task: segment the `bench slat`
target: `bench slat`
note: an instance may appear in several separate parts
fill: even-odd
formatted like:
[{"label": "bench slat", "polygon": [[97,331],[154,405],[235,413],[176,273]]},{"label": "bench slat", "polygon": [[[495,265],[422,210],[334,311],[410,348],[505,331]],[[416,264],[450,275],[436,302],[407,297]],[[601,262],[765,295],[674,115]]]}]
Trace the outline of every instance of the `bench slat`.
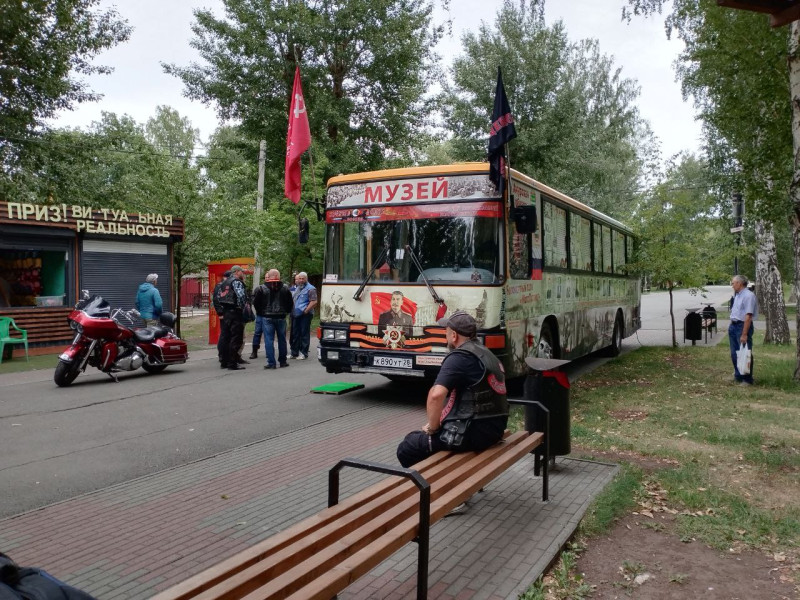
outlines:
[{"label": "bench slat", "polygon": [[[258,563],[218,584],[195,598],[199,600],[238,598],[253,590],[285,577],[285,573],[294,573],[294,579],[288,579],[287,585],[296,587],[334,566],[344,555],[352,553],[385,534],[405,519],[414,518],[419,514],[419,503],[416,495],[417,489],[409,481],[392,478],[403,483],[404,498],[383,496],[375,501],[376,512],[371,519],[357,519],[357,527],[353,526],[352,515],[341,516],[328,529],[309,532],[295,544],[283,548]],[[444,453],[438,461],[423,465],[424,476],[433,486],[438,482],[439,494],[458,481],[458,473],[466,469],[466,465],[475,458],[475,453]],[[502,445],[497,445],[476,457],[485,462],[502,450]],[[312,557],[315,570],[309,570],[308,563],[301,562]],[[437,488],[432,486],[432,496]],[[523,432],[517,436],[528,435]]]},{"label": "bench slat", "polygon": [[[296,543],[330,524],[334,523],[348,513],[378,499],[383,499],[385,503],[392,503],[397,496],[391,495],[403,488],[409,493],[416,493],[416,488],[410,481],[394,477],[385,479],[310,517],[233,556],[154,596],[152,600],[184,600],[197,597],[200,593],[230,579],[237,574],[263,562],[274,554]],[[425,476],[428,472],[455,457],[465,456],[447,452],[440,452],[417,464],[417,470]],[[252,576],[252,570],[247,573]]]},{"label": "bench slat", "polygon": [[[392,478],[402,484],[382,496],[366,504],[354,507],[323,527],[308,530],[293,543],[278,548],[258,562],[230,576],[205,592],[192,597],[201,600],[239,598],[282,574],[315,555],[320,556],[334,546],[343,538],[356,531],[363,529],[365,533],[359,536],[357,543],[363,546],[391,529],[405,519],[419,513],[417,489],[410,481]],[[446,460],[425,470],[426,478],[434,482],[448,473],[450,469]],[[332,554],[337,557],[342,548]]]},{"label": "bench slat", "polygon": [[[323,598],[327,600],[417,536],[419,508],[418,490],[408,479],[390,477],[349,497],[335,506],[328,508],[166,590],[155,596],[153,600],[222,600],[246,598],[253,600],[282,599],[293,593],[292,598]],[[431,524],[436,522],[511,465],[541,443],[544,434],[519,432],[481,453],[458,453],[440,452],[414,466],[431,485]]]},{"label": "bench slat", "polygon": [[[274,580],[244,596],[245,600],[284,600],[290,593],[292,600],[318,598],[327,600],[373,568],[416,537],[419,523],[417,513],[408,517],[390,530],[377,536],[371,535],[373,523],[363,527],[368,531],[356,531],[346,536],[334,547],[330,547],[282,574]],[[529,435],[522,431],[516,438],[492,447],[480,453],[462,453],[470,456],[461,469],[451,470],[440,482],[431,484],[431,524],[435,523],[522,457],[542,442],[542,434]],[[371,538],[368,545],[359,544],[366,538]],[[471,475],[466,476],[476,467],[480,468]],[[418,505],[415,501],[414,506],[418,510]]]}]

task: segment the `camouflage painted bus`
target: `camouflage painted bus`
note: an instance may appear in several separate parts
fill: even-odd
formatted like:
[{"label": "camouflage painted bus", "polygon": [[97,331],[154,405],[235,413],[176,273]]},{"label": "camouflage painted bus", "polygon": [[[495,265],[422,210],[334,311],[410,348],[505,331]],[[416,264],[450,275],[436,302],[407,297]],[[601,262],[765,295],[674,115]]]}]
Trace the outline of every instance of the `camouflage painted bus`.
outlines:
[{"label": "camouflage painted bus", "polygon": [[318,359],[329,372],[375,372],[397,380],[435,375],[447,351],[445,333],[436,320],[457,310],[469,311],[479,323],[478,339],[499,356],[509,377],[524,375],[526,356],[574,359],[600,349],[616,355],[623,339],[640,328],[640,278],[628,274],[625,265],[633,260],[634,233],[617,221],[512,169],[507,203],[489,180],[487,162],[451,165],[388,170],[333,177],[328,184],[325,213],[326,245],[321,301]]}]

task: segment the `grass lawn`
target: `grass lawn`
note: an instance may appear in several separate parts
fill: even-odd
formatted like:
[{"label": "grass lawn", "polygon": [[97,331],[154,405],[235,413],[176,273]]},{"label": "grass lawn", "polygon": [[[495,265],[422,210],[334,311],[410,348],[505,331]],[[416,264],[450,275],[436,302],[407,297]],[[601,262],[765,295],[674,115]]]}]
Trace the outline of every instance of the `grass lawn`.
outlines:
[{"label": "grass lawn", "polygon": [[[591,538],[607,531],[616,519],[633,511],[665,510],[676,516],[681,538],[699,540],[725,553],[737,548],[757,550],[798,562],[800,537],[800,386],[792,380],[795,363],[795,345],[764,347],[757,338],[754,348],[754,387],[733,385],[733,371],[727,342],[711,347],[684,347],[679,349],[644,347],[612,361],[580,379],[571,389],[573,455],[611,459],[624,465],[621,473],[596,501],[581,525],[581,536],[591,544]],[[529,591],[525,598],[540,598],[541,581]]]}]

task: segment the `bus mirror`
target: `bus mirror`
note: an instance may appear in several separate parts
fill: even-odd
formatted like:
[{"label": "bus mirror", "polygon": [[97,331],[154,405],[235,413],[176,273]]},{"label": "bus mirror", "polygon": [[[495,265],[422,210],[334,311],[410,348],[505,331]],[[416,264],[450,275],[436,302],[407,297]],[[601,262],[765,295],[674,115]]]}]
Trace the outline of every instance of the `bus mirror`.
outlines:
[{"label": "bus mirror", "polygon": [[532,204],[530,205],[518,206],[512,209],[510,215],[516,226],[517,233],[534,233],[537,229],[537,221],[536,206]]},{"label": "bus mirror", "polygon": [[298,224],[298,242],[301,244],[307,244],[309,240],[309,223],[308,219],[304,218],[300,218]]}]

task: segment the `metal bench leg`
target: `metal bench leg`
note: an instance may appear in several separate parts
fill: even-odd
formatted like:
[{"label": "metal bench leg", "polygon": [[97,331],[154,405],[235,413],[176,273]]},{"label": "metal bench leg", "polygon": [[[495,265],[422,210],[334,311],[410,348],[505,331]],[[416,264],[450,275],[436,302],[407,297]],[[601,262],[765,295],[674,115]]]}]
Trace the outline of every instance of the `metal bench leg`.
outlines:
[{"label": "metal bench leg", "polygon": [[420,496],[419,523],[418,534],[414,541],[418,543],[418,573],[417,596],[418,600],[426,600],[428,596],[428,572],[430,529],[430,485],[416,470],[351,458],[347,458],[342,460],[329,470],[329,482],[328,507],[338,504],[339,494],[339,472],[344,466],[348,466],[365,470],[403,477],[411,480],[419,490]]},{"label": "metal bench leg", "polygon": [[536,448],[531,451],[534,455],[534,475],[538,477],[541,469],[543,482],[542,497],[543,502],[549,502],[549,481],[548,464],[550,461],[549,442],[550,434],[550,412],[541,402],[532,400],[512,398],[508,398],[509,404],[520,404],[534,407],[540,414],[539,422],[544,423],[544,440],[541,448]]}]

